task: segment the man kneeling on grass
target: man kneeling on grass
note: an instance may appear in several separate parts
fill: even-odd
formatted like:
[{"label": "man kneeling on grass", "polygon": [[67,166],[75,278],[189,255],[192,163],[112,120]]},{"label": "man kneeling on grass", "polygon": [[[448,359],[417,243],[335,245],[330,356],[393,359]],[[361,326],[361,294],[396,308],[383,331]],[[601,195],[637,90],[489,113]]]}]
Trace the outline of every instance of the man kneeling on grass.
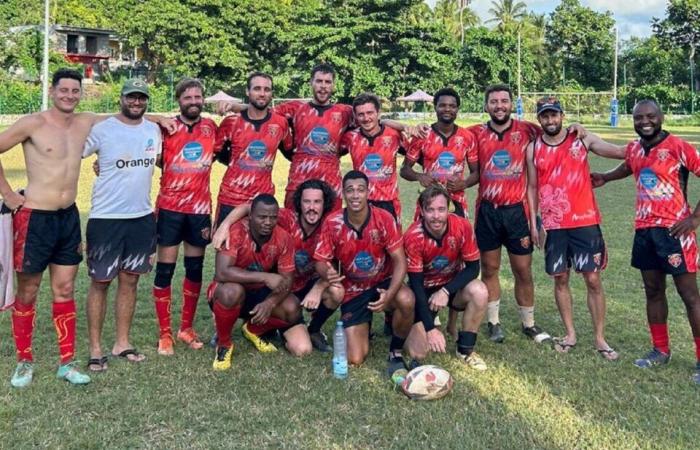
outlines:
[{"label": "man kneeling on grass", "polygon": [[242,326],[242,333],[253,342],[268,331],[279,329],[286,342],[286,347],[291,354],[298,356],[309,354],[312,348],[307,330],[303,323],[300,304],[290,292],[295,267],[293,242],[289,234],[277,225],[279,207],[274,197],[268,194],[260,194],[252,200],[249,219],[243,219],[230,227],[230,242],[234,243],[233,248],[217,252],[215,267],[215,278],[208,290],[208,296],[213,306],[218,342],[213,366],[214,370],[228,370],[231,366],[233,347],[231,336],[232,329],[239,316],[248,321]]},{"label": "man kneeling on grass", "polygon": [[479,252],[473,230],[467,219],[449,213],[450,194],[443,186],[435,184],[428,187],[418,196],[422,216],[409,227],[404,237],[404,245],[407,257],[409,282],[416,299],[416,324],[420,332],[415,333],[409,338],[408,347],[418,349],[414,356],[419,359],[430,351],[445,353],[445,339],[439,328],[435,328],[434,319],[438,311],[446,306],[456,311],[464,311],[461,330],[458,335],[456,355],[468,366],[477,370],[486,370],[487,366],[479,355],[474,351],[478,329],[486,311],[488,299],[488,292],[485,284],[477,278],[479,274]]}]

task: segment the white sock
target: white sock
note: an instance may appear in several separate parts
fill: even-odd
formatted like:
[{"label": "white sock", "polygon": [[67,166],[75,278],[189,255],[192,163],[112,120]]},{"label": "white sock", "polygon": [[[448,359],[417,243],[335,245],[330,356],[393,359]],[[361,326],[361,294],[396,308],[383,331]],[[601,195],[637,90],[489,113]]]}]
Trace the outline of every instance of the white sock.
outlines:
[{"label": "white sock", "polygon": [[533,327],[535,323],[534,318],[534,306],[529,307],[519,306],[518,307],[520,318],[524,327],[527,328]]},{"label": "white sock", "polygon": [[487,305],[487,314],[488,322],[492,324],[496,324],[500,323],[499,316],[500,299],[493,302],[489,301]]}]

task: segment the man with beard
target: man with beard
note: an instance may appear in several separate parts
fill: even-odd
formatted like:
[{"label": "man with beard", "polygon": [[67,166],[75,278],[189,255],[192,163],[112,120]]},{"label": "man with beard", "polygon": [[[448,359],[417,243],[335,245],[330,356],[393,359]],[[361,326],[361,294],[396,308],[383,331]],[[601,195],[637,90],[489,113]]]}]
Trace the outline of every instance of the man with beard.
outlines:
[{"label": "man with beard", "polygon": [[543,229],[546,234],[545,253],[545,271],[554,278],[554,296],[567,334],[554,342],[555,350],[567,354],[577,343],[573,320],[571,292],[569,286],[569,269],[573,266],[575,271],[581,273],[586,284],[588,307],[592,317],[594,334],[594,347],[605,360],[613,361],[618,358],[617,352],[606,343],[604,335],[605,313],[605,301],[600,272],[606,267],[607,257],[605,245],[599,224],[601,219],[593,191],[587,158],[589,150],[602,157],[622,159],[624,154],[622,148],[605,142],[598,137],[589,133],[582,139],[574,132],[562,128],[564,113],[559,101],[553,97],[544,97],[537,102],[537,117],[544,133],[527,147],[528,200],[530,211],[530,228],[532,242],[539,247],[542,242],[536,212],[541,211]]},{"label": "man with beard", "polygon": [[[461,100],[459,95],[453,88],[444,88],[437,91],[433,97],[433,101],[438,121],[432,125],[430,130],[425,138],[413,140],[409,146],[401,171],[401,176],[408,181],[418,181],[423,188],[435,183],[439,183],[446,187],[450,194],[455,213],[460,216],[467,217],[467,203],[464,191],[466,184],[464,173],[467,163],[467,155],[474,150],[475,140],[473,134],[466,129],[455,124]],[[423,173],[416,172],[413,168],[416,163],[420,163],[423,168]],[[416,212],[416,219],[419,212],[419,207]]]},{"label": "man with beard", "polygon": [[388,210],[400,225],[401,209],[397,179],[396,162],[396,154],[405,154],[407,143],[401,133],[380,123],[379,114],[381,108],[379,98],[372,94],[365,93],[356,97],[353,102],[353,108],[355,121],[360,127],[345,133],[340,144],[341,154],[350,153],[354,169],[365,173],[369,180],[369,204]]},{"label": "man with beard", "polygon": [[[294,210],[283,208],[279,210],[277,223],[293,238],[295,268],[293,284],[291,290],[292,294],[303,307],[314,311],[308,328],[312,345],[317,350],[323,352],[332,352],[325,335],[321,332],[321,327],[337,308],[342,300],[344,293],[341,282],[342,278],[329,265],[329,281],[321,280],[315,270],[312,257],[319,238],[323,220],[333,208],[335,203],[334,192],[327,183],[319,180],[307,180],[297,187],[294,197]],[[230,233],[228,231],[232,224],[247,216],[250,211],[250,205],[246,204],[234,209],[222,223],[213,238],[213,245],[218,250],[225,250],[229,248]],[[275,351],[274,345],[264,340],[263,336],[253,335],[244,327],[244,335],[261,351]]]},{"label": "man with beard", "polygon": [[129,334],[134,312],[139,276],[151,270],[156,246],[156,225],[150,201],[151,180],[156,162],[161,152],[161,134],[157,126],[143,119],[149,100],[149,88],[143,80],[129,79],[122,86],[120,101],[121,112],[93,127],[85,145],[83,157],[98,153],[99,174],[93,187],[92,204],[86,231],[88,272],[91,278],[87,303],[90,361],[93,370],[100,371],[106,369],[106,361],[102,354],[100,339],[106,311],[106,299],[109,287],[114,277],[118,279],[116,301],[116,338],[111,353],[132,362],[141,362],[146,358],[130,344]]},{"label": "man with beard", "polygon": [[248,76],[246,94],[249,100],[249,107],[243,110],[239,116],[229,116],[222,121],[219,127],[214,148],[220,160],[228,166],[223,178],[219,192],[217,210],[215,223],[218,225],[235,207],[250,202],[258,194],[264,193],[274,195],[275,189],[272,179],[272,170],[278,147],[284,149],[291,149],[292,139],[287,121],[283,116],[269,110],[273,94],[273,81],[270,75],[260,72],[254,72]]},{"label": "man with beard", "polygon": [[700,385],[700,296],[696,282],[697,258],[696,228],[700,223],[700,201],[692,212],[687,201],[687,186],[689,171],[700,177],[700,154],[691,144],[662,129],[664,115],[655,101],[644,100],[637,103],[633,110],[634,127],[639,139],[629,143],[625,150],[625,161],[610,172],[592,175],[596,186],[634,174],[637,192],[636,201],[635,234],[632,252],[631,265],[640,270],[645,289],[647,318],[653,347],[651,351],[633,363],[639,368],[651,368],[669,363],[671,356],[667,323],[668,307],[666,292],[666,273],[672,276],[676,289],[685,305],[695,345],[696,365],[693,381]]},{"label": "man with beard", "polygon": [[[338,272],[346,276],[342,281],[345,292],[341,309],[341,316],[347,337],[347,355],[349,364],[358,365],[366,360],[369,350],[369,326],[374,312],[393,311],[393,334],[390,341],[387,374],[391,377],[397,370],[406,368],[402,355],[402,350],[414,322],[414,297],[409,288],[402,283],[406,273],[406,260],[402,245],[403,241],[394,217],[386,211],[368,204],[368,177],[363,173],[352,169],[343,179],[343,191],[346,207],[342,210],[331,214],[324,222],[314,256],[316,270],[324,281],[331,283]],[[341,270],[332,271],[330,265],[336,259]]]},{"label": "man with beard", "polygon": [[468,366],[478,370],[486,370],[487,366],[483,360],[474,350],[479,326],[486,310],[488,292],[485,284],[477,278],[479,274],[479,252],[471,225],[467,219],[449,213],[450,195],[440,184],[432,184],[419,195],[421,218],[409,227],[404,237],[404,245],[407,257],[409,282],[416,299],[416,322],[419,331],[409,338],[409,349],[417,346],[416,359],[423,359],[429,351],[445,353],[445,338],[434,323],[434,317],[444,307],[459,311],[464,311],[461,330],[458,335],[456,356]]},{"label": "man with beard", "polygon": [[201,117],[204,87],[198,79],[185,78],[179,82],[174,91],[180,107],[180,114],[176,117],[177,131],[171,135],[163,134],[163,152],[161,160],[162,171],[159,194],[156,201],[157,215],[157,260],[153,290],[154,303],[159,326],[158,355],[174,355],[171,325],[171,285],[176,265],[180,243],[184,241],[184,259],[185,275],[182,286],[183,299],[181,324],[176,338],[193,349],[200,349],[203,345],[192,327],[201,287],[205,248],[210,239],[211,217],[210,175],[217,125],[210,119]]},{"label": "man with beard", "polygon": [[214,370],[230,370],[234,346],[231,340],[231,331],[239,316],[247,320],[243,327],[243,333],[248,338],[262,335],[269,331],[278,329],[282,334],[289,352],[296,356],[303,356],[312,352],[308,333],[304,324],[298,300],[290,292],[295,268],[294,257],[294,244],[290,235],[277,225],[279,208],[274,197],[268,194],[259,194],[251,203],[249,220],[242,220],[229,227],[229,241],[235,243],[234,248],[217,252],[214,279],[208,290],[208,296],[213,305],[218,341],[213,366]]},{"label": "man with beard", "polygon": [[468,179],[467,188],[478,182],[479,188],[476,203],[475,235],[481,255],[481,278],[488,288],[489,296],[487,326],[490,340],[501,343],[505,338],[499,317],[501,290],[499,276],[501,260],[501,246],[507,249],[514,280],[514,291],[522,326],[522,332],[536,343],[549,341],[552,337],[534,323],[534,285],[531,268],[533,247],[531,243],[526,195],[527,180],[525,155],[527,144],[541,134],[540,128],[529,122],[511,118],[512,104],[512,93],[510,87],[501,84],[488,87],[485,92],[485,109],[491,118],[488,122],[470,128],[476,138],[476,146],[469,156],[468,162],[471,173]]},{"label": "man with beard", "polygon": [[[336,196],[335,210],[342,208],[340,161],[340,142],[343,135],[353,124],[353,111],[351,106],[331,102],[335,87],[335,69],[329,64],[321,63],[311,69],[310,86],[313,98],[310,102],[296,101],[285,102],[273,108],[273,111],[284,116],[291,126],[294,136],[294,152],[283,152],[284,156],[290,159],[291,163],[284,205],[289,209],[293,209],[293,194],[299,184],[310,179],[316,179],[326,182],[334,189]],[[420,128],[405,126],[395,121],[387,120],[383,123],[399,131],[405,131],[412,135],[420,134]],[[229,111],[243,111],[247,106],[234,103],[225,103],[222,113]]]}]

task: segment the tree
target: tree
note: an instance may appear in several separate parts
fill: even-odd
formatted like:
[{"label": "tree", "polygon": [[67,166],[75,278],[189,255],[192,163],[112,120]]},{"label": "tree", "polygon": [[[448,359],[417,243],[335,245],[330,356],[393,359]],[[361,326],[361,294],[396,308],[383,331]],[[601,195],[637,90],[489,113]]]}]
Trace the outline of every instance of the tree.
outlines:
[{"label": "tree", "polygon": [[527,14],[527,6],[523,1],[513,0],[492,0],[492,6],[488,11],[493,17],[486,22],[489,23],[497,22],[497,27],[503,31],[513,31],[517,30],[519,23]]},{"label": "tree", "polygon": [[610,12],[599,13],[589,8],[581,6],[578,0],[563,0],[551,14],[550,19],[546,27],[546,47],[548,54],[555,59],[556,74],[563,74],[559,79],[562,84],[572,78],[585,87],[589,87],[599,90],[611,89],[612,81],[614,42],[614,35],[612,31],[615,22]]},{"label": "tree", "polygon": [[700,90],[700,83],[695,72],[695,63],[696,51],[700,43],[700,0],[670,0],[667,7],[666,14],[666,18],[662,20],[654,18],[652,22],[652,27],[655,33],[664,43],[679,46],[688,50],[688,61],[690,66],[691,78],[690,84],[693,85],[695,91]]},{"label": "tree", "polygon": [[479,21],[479,17],[468,6],[469,0],[438,0],[433,11],[435,19],[443,24],[449,33],[460,40],[462,46],[464,43],[464,31],[466,27],[478,25]]}]

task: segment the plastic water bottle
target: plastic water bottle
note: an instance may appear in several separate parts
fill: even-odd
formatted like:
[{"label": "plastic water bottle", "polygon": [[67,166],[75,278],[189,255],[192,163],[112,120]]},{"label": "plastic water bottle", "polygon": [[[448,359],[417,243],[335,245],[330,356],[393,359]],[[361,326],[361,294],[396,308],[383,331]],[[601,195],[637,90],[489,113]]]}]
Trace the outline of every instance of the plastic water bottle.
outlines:
[{"label": "plastic water bottle", "polygon": [[342,379],[347,378],[348,373],[347,350],[347,344],[345,332],[342,321],[337,321],[333,339],[333,359],[332,363],[333,367],[333,374],[335,378]]}]

